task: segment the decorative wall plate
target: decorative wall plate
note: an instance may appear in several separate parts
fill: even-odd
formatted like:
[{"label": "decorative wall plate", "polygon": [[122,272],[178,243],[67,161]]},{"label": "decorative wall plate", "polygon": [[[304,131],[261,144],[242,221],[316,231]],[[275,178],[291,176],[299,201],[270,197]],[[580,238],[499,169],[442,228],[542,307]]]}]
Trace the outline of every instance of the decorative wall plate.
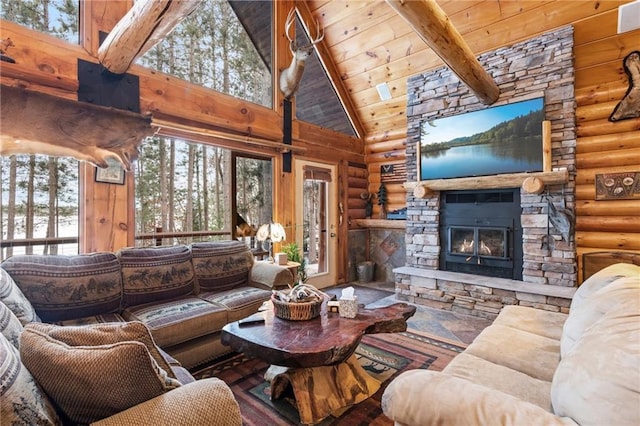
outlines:
[{"label": "decorative wall plate", "polygon": [[640,199],[640,172],[626,172],[624,173],[618,173],[596,174],[595,178],[596,192],[596,200],[629,199]]}]

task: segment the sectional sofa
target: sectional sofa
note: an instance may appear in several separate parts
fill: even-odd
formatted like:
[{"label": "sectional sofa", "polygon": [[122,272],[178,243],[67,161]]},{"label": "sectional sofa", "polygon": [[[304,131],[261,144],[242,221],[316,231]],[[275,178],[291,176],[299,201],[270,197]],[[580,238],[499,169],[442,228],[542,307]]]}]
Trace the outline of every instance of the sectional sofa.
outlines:
[{"label": "sectional sofa", "polygon": [[156,344],[189,369],[216,358],[230,350],[219,342],[222,326],[254,313],[263,302],[269,300],[272,286],[282,287],[293,283],[292,273],[284,267],[266,262],[257,262],[246,245],[238,241],[221,241],[146,248],[124,248],[115,253],[104,252],[72,256],[50,255],[19,255],[8,258],[0,265],[15,282],[35,310],[39,321],[61,325],[81,325],[111,322],[140,321],[148,327]]},{"label": "sectional sofa", "polygon": [[270,296],[272,287],[293,284],[293,276],[286,267],[255,261],[250,251],[242,242],[226,241],[154,248],[126,248],[114,253],[97,253],[74,256],[29,255],[10,257],[0,267],[0,421],[14,424],[175,425],[242,425],[240,409],[229,387],[217,377],[196,381],[185,367],[194,367],[229,351],[219,341],[220,330],[226,323],[254,313]]},{"label": "sectional sofa", "polygon": [[492,325],[481,332],[465,351],[457,356],[440,372],[417,369],[402,373],[389,384],[382,397],[383,412],[398,425],[612,425],[640,425],[640,267],[632,264],[616,264],[603,269],[586,280],[576,291],[568,314],[549,312],[524,306],[506,306],[500,313]]}]

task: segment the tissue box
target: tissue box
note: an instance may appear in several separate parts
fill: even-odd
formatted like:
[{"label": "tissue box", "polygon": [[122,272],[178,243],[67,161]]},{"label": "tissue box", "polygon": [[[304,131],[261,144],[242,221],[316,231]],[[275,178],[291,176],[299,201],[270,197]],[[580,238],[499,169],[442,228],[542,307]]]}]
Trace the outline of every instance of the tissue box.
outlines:
[{"label": "tissue box", "polygon": [[352,299],[342,299],[344,298],[339,299],[339,316],[347,318],[355,318],[358,312],[357,295]]},{"label": "tissue box", "polygon": [[288,262],[288,258],[286,253],[276,253],[275,256],[275,262],[276,264],[286,266]]}]

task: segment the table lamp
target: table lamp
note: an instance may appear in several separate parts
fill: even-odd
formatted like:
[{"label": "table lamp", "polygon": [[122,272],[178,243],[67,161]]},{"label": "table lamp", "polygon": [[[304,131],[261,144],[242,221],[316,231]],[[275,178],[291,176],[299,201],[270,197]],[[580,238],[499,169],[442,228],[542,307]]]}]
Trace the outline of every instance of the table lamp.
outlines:
[{"label": "table lamp", "polygon": [[[256,234],[257,241],[263,241],[263,249],[268,250],[269,254],[268,261],[272,262],[274,261],[273,252],[273,243],[282,241],[286,238],[286,234],[284,228],[281,224],[272,222],[270,223],[261,225],[258,230]],[[266,248],[264,244],[267,244]]]}]

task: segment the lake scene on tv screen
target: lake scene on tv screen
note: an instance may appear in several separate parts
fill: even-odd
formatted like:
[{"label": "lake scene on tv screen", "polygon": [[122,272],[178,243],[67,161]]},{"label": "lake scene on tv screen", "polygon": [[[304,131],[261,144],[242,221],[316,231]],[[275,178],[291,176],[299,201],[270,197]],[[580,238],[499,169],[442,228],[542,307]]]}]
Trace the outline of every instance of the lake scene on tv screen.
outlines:
[{"label": "lake scene on tv screen", "polygon": [[420,149],[420,180],[481,176],[510,173],[542,171],[542,122],[544,118],[544,98],[537,98],[449,117],[430,120],[422,123]]}]

